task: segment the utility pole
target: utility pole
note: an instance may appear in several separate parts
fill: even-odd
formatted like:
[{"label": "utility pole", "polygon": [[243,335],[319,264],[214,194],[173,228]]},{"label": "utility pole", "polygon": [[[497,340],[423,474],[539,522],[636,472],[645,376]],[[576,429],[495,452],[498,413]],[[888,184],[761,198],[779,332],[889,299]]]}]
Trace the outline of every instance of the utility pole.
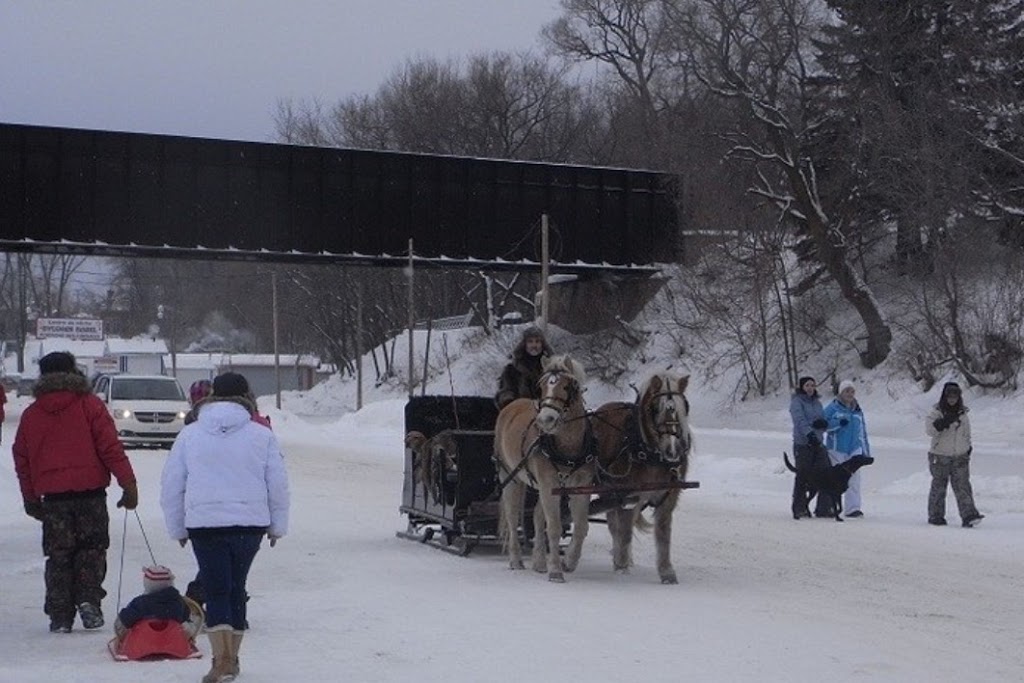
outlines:
[{"label": "utility pole", "polygon": [[357,411],[361,409],[363,404],[363,368],[362,364],[363,350],[363,282],[362,278],[358,278],[357,289],[356,333],[355,348],[356,346],[356,362],[357,390],[356,405]]},{"label": "utility pole", "polygon": [[547,214],[542,214],[541,229],[542,233],[541,294],[541,317],[540,326],[543,333],[547,336],[547,328],[549,312],[549,218]]},{"label": "utility pole", "polygon": [[278,307],[277,284],[277,274],[275,269],[271,271],[272,281],[272,316],[273,340],[275,375],[276,399],[275,405],[277,409],[281,410],[281,388],[280,359],[278,337]]},{"label": "utility pole", "polygon": [[408,280],[408,397],[412,400],[414,393],[415,378],[414,375],[414,332],[415,318],[414,303],[414,263],[413,240],[411,237],[408,242],[409,248],[409,259],[407,276]]}]

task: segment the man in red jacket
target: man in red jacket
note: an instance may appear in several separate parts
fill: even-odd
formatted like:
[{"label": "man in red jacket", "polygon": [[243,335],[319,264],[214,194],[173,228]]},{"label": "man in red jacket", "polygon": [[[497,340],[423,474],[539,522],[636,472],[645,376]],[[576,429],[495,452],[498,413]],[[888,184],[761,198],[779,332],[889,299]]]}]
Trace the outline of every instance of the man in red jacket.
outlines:
[{"label": "man in red jacket", "polygon": [[12,451],[26,513],[43,522],[43,552],[47,558],[45,570],[46,593],[44,611],[50,618],[50,632],[71,632],[76,608],[85,629],[101,628],[105,622],[99,605],[106,594],[102,587],[106,572],[106,552],[109,545],[109,519],[105,492],[113,474],[124,492],[117,506],[133,510],[138,504],[136,477],[117,434],[113,420],[102,401],[91,393],[87,380],[77,368],[73,354],[55,351],[39,360],[40,377],[34,388],[35,401],[23,411]]}]

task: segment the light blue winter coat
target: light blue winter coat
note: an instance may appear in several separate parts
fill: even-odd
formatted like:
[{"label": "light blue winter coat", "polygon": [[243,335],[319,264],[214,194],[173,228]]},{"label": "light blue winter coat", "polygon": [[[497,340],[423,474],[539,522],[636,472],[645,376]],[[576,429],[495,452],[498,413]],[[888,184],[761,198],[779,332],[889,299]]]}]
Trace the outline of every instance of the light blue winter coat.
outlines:
[{"label": "light blue winter coat", "polygon": [[[829,424],[826,440],[826,445],[829,450],[848,455],[858,453],[870,456],[870,449],[863,412],[856,400],[853,408],[848,407],[837,397],[824,408],[824,415]],[[842,420],[848,421],[844,427],[840,425]]]},{"label": "light blue winter coat", "polygon": [[270,429],[251,420],[251,413],[240,404],[223,400],[205,404],[194,423],[184,427],[176,439],[165,463],[161,480],[161,505],[169,535],[175,539],[184,539],[191,528],[264,527],[270,535],[281,537],[287,533],[290,501],[288,480],[283,457],[275,435]]},{"label": "light blue winter coat", "polygon": [[817,419],[824,418],[823,408],[817,394],[809,397],[804,391],[799,391],[793,395],[790,405],[790,413],[793,424],[793,441],[795,446],[804,446],[808,444],[807,435],[812,432],[816,432],[820,442],[823,430],[817,430],[812,427],[812,423]]}]

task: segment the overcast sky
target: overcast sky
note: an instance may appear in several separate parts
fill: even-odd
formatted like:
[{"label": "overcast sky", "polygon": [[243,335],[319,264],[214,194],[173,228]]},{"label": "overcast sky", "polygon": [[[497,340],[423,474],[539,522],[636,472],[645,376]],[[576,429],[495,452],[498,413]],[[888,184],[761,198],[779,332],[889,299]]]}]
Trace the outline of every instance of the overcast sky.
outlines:
[{"label": "overcast sky", "polygon": [[409,57],[432,56],[442,59],[486,51],[540,49],[539,29],[559,14],[557,0],[0,0],[0,122],[19,123],[261,141],[273,139],[273,114],[278,98],[317,98],[329,104],[354,93],[372,93],[383,80]]}]

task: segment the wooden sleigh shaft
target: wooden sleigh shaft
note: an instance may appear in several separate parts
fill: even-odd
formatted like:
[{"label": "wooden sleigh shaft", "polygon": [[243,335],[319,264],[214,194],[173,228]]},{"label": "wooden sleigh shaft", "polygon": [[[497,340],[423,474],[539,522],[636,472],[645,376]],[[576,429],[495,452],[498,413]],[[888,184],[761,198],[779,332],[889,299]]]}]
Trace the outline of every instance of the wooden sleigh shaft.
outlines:
[{"label": "wooden sleigh shaft", "polygon": [[643,491],[648,491],[678,489],[692,489],[700,487],[700,483],[693,481],[686,481],[661,484],[653,484],[624,487],[597,485],[570,487],[563,487],[552,489],[552,495],[576,495],[587,494],[610,495],[616,494],[627,495]]}]

